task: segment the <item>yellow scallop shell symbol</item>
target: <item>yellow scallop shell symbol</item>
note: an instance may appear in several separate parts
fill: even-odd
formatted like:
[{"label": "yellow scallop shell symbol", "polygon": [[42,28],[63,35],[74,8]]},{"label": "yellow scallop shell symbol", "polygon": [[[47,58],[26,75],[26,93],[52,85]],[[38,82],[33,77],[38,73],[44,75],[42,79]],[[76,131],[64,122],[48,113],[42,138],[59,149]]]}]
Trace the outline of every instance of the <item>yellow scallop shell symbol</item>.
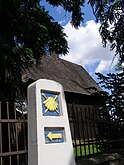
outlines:
[{"label": "yellow scallop shell symbol", "polygon": [[42,95],[44,96],[45,100],[43,103],[46,109],[44,113],[47,113],[47,111],[54,112],[55,110],[58,114],[59,113],[57,109],[58,107],[58,102],[57,104],[56,99],[58,98],[57,94],[53,99],[53,97],[49,97],[47,98],[43,93]]}]

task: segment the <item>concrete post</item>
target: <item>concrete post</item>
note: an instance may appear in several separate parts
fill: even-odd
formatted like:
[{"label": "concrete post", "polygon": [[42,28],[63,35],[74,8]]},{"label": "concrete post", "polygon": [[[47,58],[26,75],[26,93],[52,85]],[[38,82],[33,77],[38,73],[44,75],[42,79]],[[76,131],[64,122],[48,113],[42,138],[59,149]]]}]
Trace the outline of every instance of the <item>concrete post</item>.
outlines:
[{"label": "concrete post", "polygon": [[71,136],[68,118],[66,105],[63,88],[62,88],[61,84],[58,83],[54,81],[44,79],[40,79],[32,84],[28,87],[28,165],[75,165],[75,160],[74,156]]}]

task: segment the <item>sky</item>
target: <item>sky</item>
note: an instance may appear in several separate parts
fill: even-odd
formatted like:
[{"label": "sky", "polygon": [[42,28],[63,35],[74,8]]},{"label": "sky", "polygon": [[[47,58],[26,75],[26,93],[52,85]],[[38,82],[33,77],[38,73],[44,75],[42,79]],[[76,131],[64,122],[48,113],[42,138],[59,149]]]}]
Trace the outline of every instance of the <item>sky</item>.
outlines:
[{"label": "sky", "polygon": [[110,51],[110,48],[108,44],[106,48],[103,48],[102,41],[100,36],[99,31],[100,24],[95,22],[95,18],[92,13],[92,11],[90,5],[86,4],[84,8],[82,8],[82,9],[85,14],[84,18],[84,22],[76,31],[75,27],[74,29],[70,23],[70,19],[71,17],[69,13],[64,11],[62,7],[54,7],[54,9],[51,5],[47,4],[45,0],[41,0],[41,5],[44,5],[47,10],[48,10],[50,15],[58,22],[62,25],[67,36],[68,36],[67,39],[69,47],[69,51],[68,55],[60,57],[62,58],[69,61],[80,65],[84,67],[89,74],[97,81],[97,77],[95,76],[95,72],[99,72],[103,74],[109,73],[110,72],[114,72],[114,67],[117,63],[117,59],[115,59],[113,63],[112,63],[114,55],[114,51]]}]

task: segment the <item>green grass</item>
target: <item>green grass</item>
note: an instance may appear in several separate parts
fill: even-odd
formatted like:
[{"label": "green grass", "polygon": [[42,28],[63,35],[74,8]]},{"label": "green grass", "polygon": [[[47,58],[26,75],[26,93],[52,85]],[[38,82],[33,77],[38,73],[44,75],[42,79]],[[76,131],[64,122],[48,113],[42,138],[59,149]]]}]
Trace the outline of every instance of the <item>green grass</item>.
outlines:
[{"label": "green grass", "polygon": [[[93,154],[98,153],[100,152],[99,148],[98,150],[95,144],[92,145],[87,146],[89,145],[82,146],[80,147],[81,146],[75,147],[74,148],[74,155],[77,156],[83,156],[87,155],[85,156]],[[77,153],[77,154],[76,155],[76,153]]]}]

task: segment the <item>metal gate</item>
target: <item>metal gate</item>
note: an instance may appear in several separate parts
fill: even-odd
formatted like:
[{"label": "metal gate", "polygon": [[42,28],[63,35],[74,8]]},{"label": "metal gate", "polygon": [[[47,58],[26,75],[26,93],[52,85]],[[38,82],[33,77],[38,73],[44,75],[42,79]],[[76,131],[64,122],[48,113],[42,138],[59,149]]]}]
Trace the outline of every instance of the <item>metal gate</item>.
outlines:
[{"label": "metal gate", "polygon": [[123,149],[124,149],[124,121],[122,117],[123,116],[117,116],[115,112],[109,110],[109,111],[99,106],[91,105],[68,104],[68,113],[71,130],[75,155],[75,157],[82,156],[86,156],[99,153],[112,152],[117,152]]},{"label": "metal gate", "polygon": [[19,103],[6,103],[0,102],[0,165],[25,165],[29,164],[27,162],[27,114],[24,110],[23,112],[23,104]]}]

